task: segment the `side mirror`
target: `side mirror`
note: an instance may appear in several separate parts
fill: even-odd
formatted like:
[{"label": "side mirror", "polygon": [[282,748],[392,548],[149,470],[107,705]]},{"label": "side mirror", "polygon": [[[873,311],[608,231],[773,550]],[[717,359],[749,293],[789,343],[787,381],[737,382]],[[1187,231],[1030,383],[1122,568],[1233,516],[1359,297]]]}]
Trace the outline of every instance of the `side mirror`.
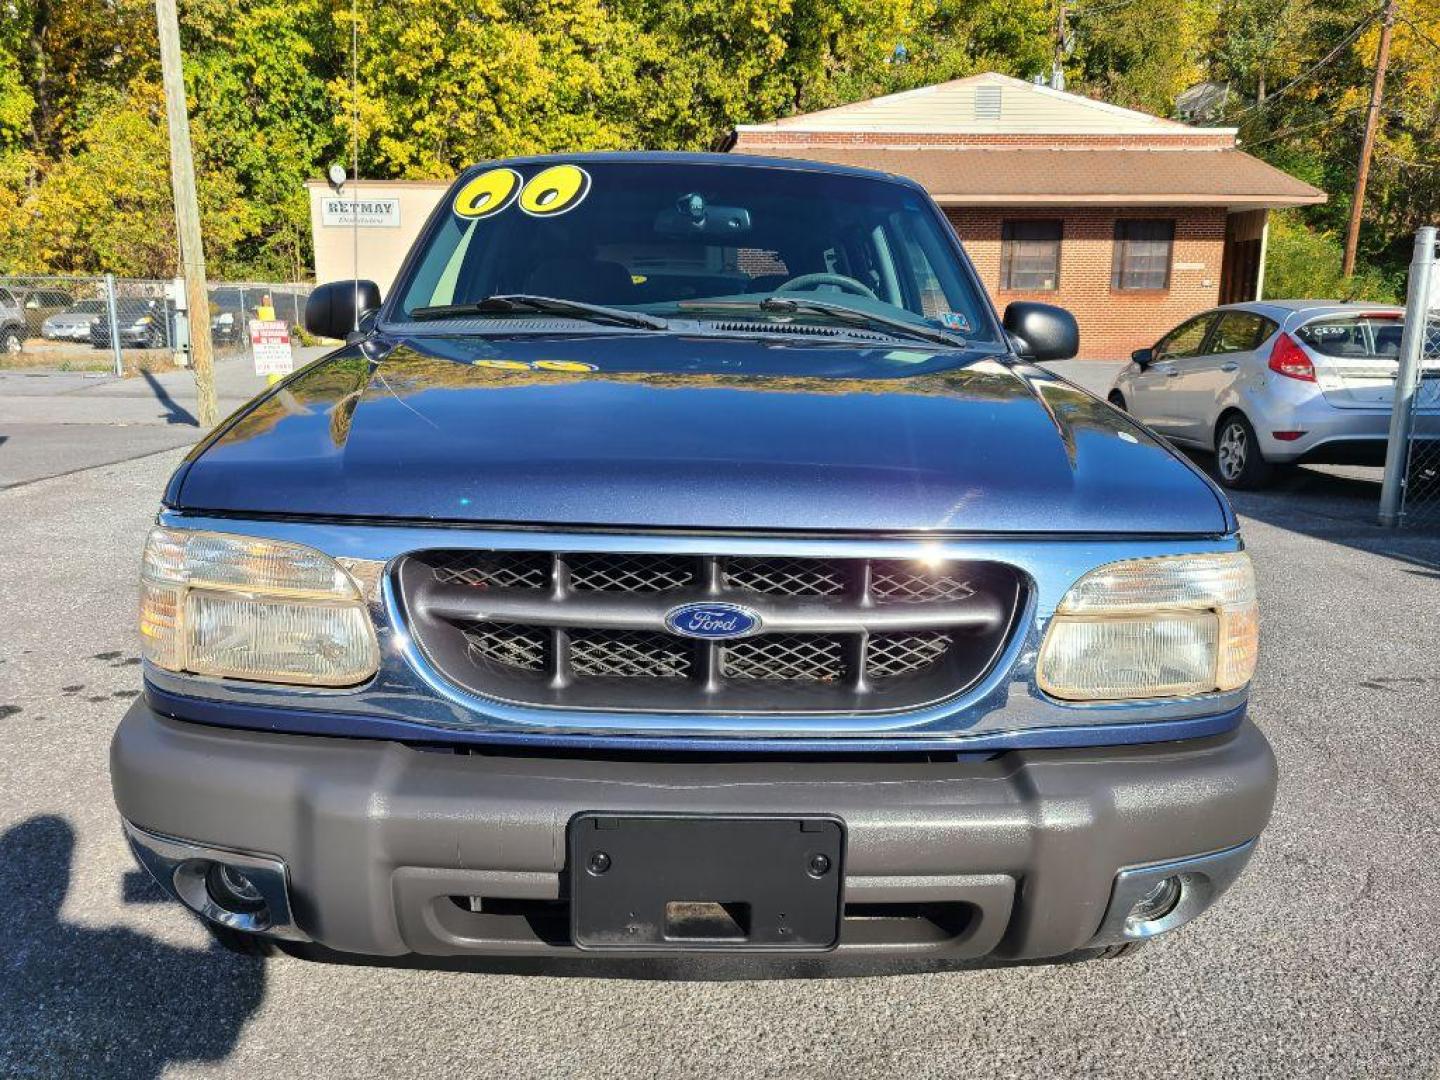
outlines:
[{"label": "side mirror", "polygon": [[1150,365],[1154,359],[1154,353],[1153,349],[1149,347],[1134,350],[1131,354],[1131,358],[1134,363],[1142,369]]},{"label": "side mirror", "polygon": [[1073,315],[1063,308],[1037,302],[1017,301],[1007,305],[1003,319],[1004,329],[1017,340],[1017,347],[1022,356],[1035,360],[1059,360],[1073,358],[1079,350],[1079,334],[1078,325]]},{"label": "side mirror", "polygon": [[308,297],[305,308],[304,325],[309,332],[318,336],[346,340],[358,324],[359,317],[380,307],[381,297],[379,287],[371,280],[342,280],[317,286]]}]

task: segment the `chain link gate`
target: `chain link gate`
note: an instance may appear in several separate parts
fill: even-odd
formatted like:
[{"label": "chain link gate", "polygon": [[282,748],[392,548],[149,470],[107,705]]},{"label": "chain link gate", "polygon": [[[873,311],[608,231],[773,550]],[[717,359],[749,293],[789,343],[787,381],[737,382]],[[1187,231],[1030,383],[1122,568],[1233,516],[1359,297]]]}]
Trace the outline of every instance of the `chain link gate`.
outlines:
[{"label": "chain link gate", "polygon": [[[0,275],[0,367],[31,367],[67,371],[95,371],[124,375],[127,370],[188,363],[188,343],[193,330],[176,295],[183,295],[172,280],[65,275]],[[210,333],[217,359],[249,352],[248,321],[268,307],[292,329],[301,325],[305,303],[312,286],[302,283],[248,282],[211,282],[208,287],[211,315]]]},{"label": "chain link gate", "polygon": [[1397,527],[1440,528],[1440,252],[1436,248],[1437,228],[1427,226],[1418,231],[1410,267],[1404,331],[1402,336],[1379,517],[1382,525]]}]

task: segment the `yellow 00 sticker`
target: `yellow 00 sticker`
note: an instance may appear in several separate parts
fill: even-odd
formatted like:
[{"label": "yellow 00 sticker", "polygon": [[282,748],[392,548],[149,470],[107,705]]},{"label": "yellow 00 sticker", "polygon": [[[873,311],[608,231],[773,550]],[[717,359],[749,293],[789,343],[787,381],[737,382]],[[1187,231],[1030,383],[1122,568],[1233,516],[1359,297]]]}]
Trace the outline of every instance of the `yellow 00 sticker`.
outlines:
[{"label": "yellow 00 sticker", "polygon": [[496,168],[482,173],[465,184],[456,195],[453,204],[453,210],[458,216],[469,219],[488,217],[508,207],[521,189],[522,179],[516,171],[508,168]]},{"label": "yellow 00 sticker", "polygon": [[567,164],[549,167],[534,176],[524,185],[519,198],[520,209],[530,215],[540,217],[555,216],[574,208],[587,196],[592,181],[586,171],[576,166]]}]

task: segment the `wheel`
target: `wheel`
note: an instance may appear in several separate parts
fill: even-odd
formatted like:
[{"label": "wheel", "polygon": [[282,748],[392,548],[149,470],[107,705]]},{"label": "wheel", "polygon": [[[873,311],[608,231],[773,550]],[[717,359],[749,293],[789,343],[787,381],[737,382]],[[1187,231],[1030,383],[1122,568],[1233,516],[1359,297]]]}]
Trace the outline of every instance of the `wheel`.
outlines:
[{"label": "wheel", "polygon": [[271,940],[257,935],[236,930],[207,920],[202,920],[212,938],[225,950],[242,956],[263,957],[274,955],[278,950]]},{"label": "wheel", "polygon": [[12,327],[7,327],[0,335],[0,351],[13,356],[22,352],[23,340],[19,331]]},{"label": "wheel", "polygon": [[1223,416],[1218,426],[1215,443],[1216,469],[1221,483],[1226,487],[1238,490],[1254,490],[1266,486],[1273,478],[1274,468],[1264,458],[1252,425],[1241,413],[1233,412]]},{"label": "wheel", "polygon": [[1111,390],[1107,398],[1108,402],[1122,411],[1127,411],[1125,399],[1122,393],[1117,390]]}]

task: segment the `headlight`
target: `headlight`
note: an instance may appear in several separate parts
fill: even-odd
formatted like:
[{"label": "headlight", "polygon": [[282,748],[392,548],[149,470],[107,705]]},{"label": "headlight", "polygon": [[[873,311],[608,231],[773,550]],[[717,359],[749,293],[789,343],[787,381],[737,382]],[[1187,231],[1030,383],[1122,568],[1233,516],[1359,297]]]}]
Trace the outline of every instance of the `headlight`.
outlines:
[{"label": "headlight", "polygon": [[1252,678],[1258,654],[1258,611],[1251,560],[1244,553],[1153,558],[1113,563],[1088,573],[1067,592],[1052,619],[1037,664],[1037,682],[1046,693],[1060,699],[1085,701],[1183,696],[1241,688]]},{"label": "headlight", "polygon": [[378,668],[378,646],[362,593],[354,580],[329,556],[301,545],[228,534],[158,528],[149,533],[142,562],[140,625],[143,656],[161,668],[205,675],[318,686],[348,686],[367,680]]},{"label": "headlight", "polygon": [[133,325],[137,327],[148,326],[153,322],[153,316],[146,315],[137,319]]}]

